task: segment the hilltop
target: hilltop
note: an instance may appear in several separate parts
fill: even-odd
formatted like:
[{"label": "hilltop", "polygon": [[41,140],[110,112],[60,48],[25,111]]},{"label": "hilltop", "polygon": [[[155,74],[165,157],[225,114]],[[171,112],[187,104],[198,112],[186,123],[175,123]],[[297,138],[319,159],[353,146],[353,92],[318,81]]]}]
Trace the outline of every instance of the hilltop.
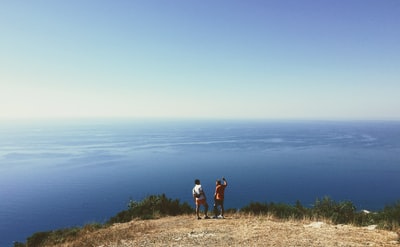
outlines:
[{"label": "hilltop", "polygon": [[399,246],[399,236],[395,232],[377,229],[373,226],[365,227],[358,227],[350,225],[336,225],[324,222],[314,222],[310,220],[280,220],[270,216],[259,216],[239,214],[233,214],[223,219],[208,219],[196,220],[194,215],[170,216],[157,219],[145,220],[136,219],[125,223],[116,223],[106,228],[82,230],[74,240],[68,241],[61,244],[51,246],[66,247],[90,246],[107,247],[155,246],[278,246],[395,246]]}]

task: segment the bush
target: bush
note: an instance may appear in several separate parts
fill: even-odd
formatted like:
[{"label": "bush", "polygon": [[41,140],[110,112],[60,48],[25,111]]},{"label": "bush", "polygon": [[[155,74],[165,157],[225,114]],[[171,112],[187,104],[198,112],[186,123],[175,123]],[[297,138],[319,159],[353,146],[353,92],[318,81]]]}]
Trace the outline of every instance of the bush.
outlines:
[{"label": "bush", "polygon": [[384,211],[379,212],[375,217],[379,222],[379,226],[384,229],[391,230],[398,229],[400,224],[400,201],[399,201],[395,203],[394,204],[385,206],[383,210]]},{"label": "bush", "polygon": [[373,225],[380,221],[378,214],[379,213],[371,213],[359,212],[355,214],[354,224],[358,226],[364,226]]},{"label": "bush", "polygon": [[290,205],[282,203],[280,203],[276,204],[272,202],[268,204],[266,203],[253,202],[246,206],[241,209],[241,212],[257,214],[272,214],[276,217],[282,219],[287,219],[291,218],[300,219],[304,217],[307,213],[307,209],[302,206],[299,201],[297,201],[295,206]]},{"label": "bush", "polygon": [[75,227],[73,228],[68,228],[45,232],[39,232],[34,234],[30,237],[27,240],[26,246],[29,247],[37,247],[42,246],[45,244],[57,244],[62,243],[70,239],[74,239],[78,235],[81,230],[81,228]]},{"label": "bush", "polygon": [[30,237],[27,240],[27,247],[39,247],[43,245],[46,241],[50,235],[52,233],[49,231],[47,232],[38,232],[34,234]]},{"label": "bush", "polygon": [[352,202],[348,201],[340,202],[338,203],[334,201],[329,197],[325,197],[321,200],[317,198],[313,210],[312,208],[312,213],[314,217],[321,218],[319,217],[330,219],[335,224],[344,224],[351,223],[355,222],[356,208]]},{"label": "bush", "polygon": [[290,205],[281,203],[277,204],[271,203],[269,207],[272,214],[281,219],[299,219],[304,218],[305,215],[307,211],[305,208],[303,208],[299,201],[298,201],[295,206]]},{"label": "bush", "polygon": [[247,213],[260,214],[266,214],[270,211],[269,210],[268,204],[264,203],[256,202],[251,202],[250,204],[246,206],[241,209],[241,212]]},{"label": "bush", "polygon": [[151,195],[145,198],[139,202],[132,200],[128,203],[128,210],[123,211],[119,213],[108,221],[109,224],[118,223],[128,222],[135,218],[146,219],[152,219],[156,217],[167,216],[167,215],[172,216],[191,213],[193,212],[193,208],[186,202],[181,204],[178,199],[173,200],[165,196],[165,194],[160,195]]},{"label": "bush", "polygon": [[282,203],[265,203],[253,202],[246,206],[242,208],[242,212],[258,214],[271,214],[278,218],[283,219],[295,219],[312,218],[310,217],[329,219],[336,224],[342,224],[351,223],[355,222],[356,216],[356,209],[354,205],[350,201],[346,201],[338,203],[329,198],[330,197],[325,197],[321,199],[317,199],[313,208],[307,208],[303,207],[299,200],[295,205],[290,205]]}]

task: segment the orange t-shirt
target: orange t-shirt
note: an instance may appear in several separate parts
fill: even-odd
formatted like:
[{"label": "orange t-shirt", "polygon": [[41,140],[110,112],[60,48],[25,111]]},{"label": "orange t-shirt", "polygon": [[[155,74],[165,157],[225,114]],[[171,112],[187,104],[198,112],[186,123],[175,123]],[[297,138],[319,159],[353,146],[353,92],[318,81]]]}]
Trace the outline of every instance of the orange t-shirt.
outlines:
[{"label": "orange t-shirt", "polygon": [[224,191],[227,185],[224,185],[220,184],[222,185],[218,185],[217,184],[215,193],[216,195],[216,199],[219,200],[223,200],[224,198]]}]

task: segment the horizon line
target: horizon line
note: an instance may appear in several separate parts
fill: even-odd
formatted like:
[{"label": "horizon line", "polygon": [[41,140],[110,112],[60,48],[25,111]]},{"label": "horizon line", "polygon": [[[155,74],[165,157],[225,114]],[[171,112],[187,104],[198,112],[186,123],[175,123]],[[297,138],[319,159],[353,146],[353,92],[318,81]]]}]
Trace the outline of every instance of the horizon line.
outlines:
[{"label": "horizon line", "polygon": [[96,117],[90,116],[92,117],[13,117],[7,118],[9,117],[0,118],[0,122],[43,122],[48,121],[52,122],[69,121],[75,122],[80,121],[86,122],[91,121],[203,121],[243,121],[266,122],[277,122],[281,121],[286,122],[353,122],[400,122],[400,118],[305,118],[281,118],[241,117],[172,117],[130,117],[126,116],[116,117]]}]

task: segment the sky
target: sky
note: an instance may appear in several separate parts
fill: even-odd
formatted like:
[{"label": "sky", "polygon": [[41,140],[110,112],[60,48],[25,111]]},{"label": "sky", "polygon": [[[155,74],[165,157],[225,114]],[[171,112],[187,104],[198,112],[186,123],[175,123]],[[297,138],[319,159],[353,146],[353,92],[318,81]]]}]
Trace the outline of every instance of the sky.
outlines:
[{"label": "sky", "polygon": [[0,2],[0,119],[99,118],[179,118],[246,119],[400,120],[400,0],[395,0],[240,0],[169,0],[121,0],[117,1],[87,0],[56,1],[52,0],[5,0]]}]

